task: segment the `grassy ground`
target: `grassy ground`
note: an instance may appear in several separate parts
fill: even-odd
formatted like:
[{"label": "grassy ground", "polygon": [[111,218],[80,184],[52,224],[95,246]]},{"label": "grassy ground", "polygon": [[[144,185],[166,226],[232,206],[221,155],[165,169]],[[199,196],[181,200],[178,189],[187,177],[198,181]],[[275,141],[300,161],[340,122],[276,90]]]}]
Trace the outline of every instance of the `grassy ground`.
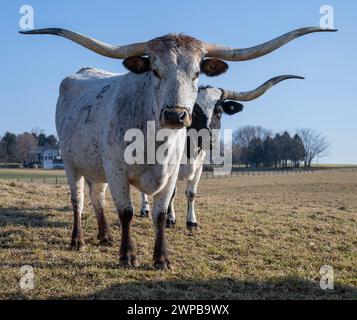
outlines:
[{"label": "grassy ground", "polygon": [[15,180],[20,179],[32,179],[55,178],[55,177],[64,178],[65,174],[64,170],[53,170],[31,169],[1,169],[0,167],[0,179],[11,179]]},{"label": "grassy ground", "polygon": [[[0,168],[0,179],[13,180],[17,180],[19,179],[26,182],[32,178],[35,182],[45,178],[50,180],[55,178],[64,179],[65,178],[65,174],[64,170],[55,170],[33,169],[8,169]],[[320,165],[319,166],[313,165],[313,169],[329,169],[331,170],[336,169],[342,169],[357,168],[357,165],[334,165]],[[233,166],[233,171],[240,169],[246,169],[245,166],[237,166]],[[61,182],[66,182],[63,180],[61,180]],[[299,168],[302,170],[305,168]],[[263,168],[259,170],[264,170]]]},{"label": "grassy ground", "polygon": [[[184,185],[180,183],[177,204],[178,227],[167,234],[171,256],[175,269],[169,272],[156,272],[152,266],[153,234],[151,221],[134,217],[133,232],[141,267],[137,269],[124,269],[118,265],[119,228],[111,201],[108,205],[107,214],[115,241],[114,247],[106,248],[97,246],[95,217],[86,197],[84,220],[85,239],[87,244],[86,252],[82,253],[68,251],[72,222],[68,187],[64,185],[53,186],[0,181],[0,299],[61,299],[66,298],[95,299],[218,299],[342,299],[357,299],[357,172],[336,172],[305,174],[249,176],[220,180],[202,180],[197,201],[198,218],[202,228],[193,234],[185,230],[185,217]],[[19,288],[20,267],[24,265],[32,265],[35,271],[35,288],[30,293],[21,292]],[[335,291],[323,292],[319,286],[319,270],[324,265],[331,265],[335,272]],[[135,207],[138,208],[139,194],[134,192]]]}]

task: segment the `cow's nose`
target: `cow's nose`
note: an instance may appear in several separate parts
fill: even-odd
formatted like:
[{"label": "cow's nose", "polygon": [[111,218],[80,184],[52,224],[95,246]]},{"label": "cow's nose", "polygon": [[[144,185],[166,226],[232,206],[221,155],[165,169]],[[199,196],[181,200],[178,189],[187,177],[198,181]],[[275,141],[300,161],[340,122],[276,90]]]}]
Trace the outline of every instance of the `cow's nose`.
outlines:
[{"label": "cow's nose", "polygon": [[192,121],[191,117],[187,109],[183,108],[179,106],[174,106],[176,107],[169,107],[165,108],[160,117],[161,125],[166,128],[177,129],[179,129],[190,126]]},{"label": "cow's nose", "polygon": [[166,121],[173,124],[183,124],[185,120],[186,116],[186,112],[179,112],[168,110],[166,110],[164,114],[164,117],[165,121]]}]

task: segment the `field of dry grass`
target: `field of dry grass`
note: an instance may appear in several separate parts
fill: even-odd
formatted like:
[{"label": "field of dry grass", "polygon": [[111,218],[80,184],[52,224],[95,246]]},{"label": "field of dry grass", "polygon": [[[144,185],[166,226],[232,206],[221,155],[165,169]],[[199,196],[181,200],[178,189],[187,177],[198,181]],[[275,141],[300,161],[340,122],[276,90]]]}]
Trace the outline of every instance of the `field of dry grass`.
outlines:
[{"label": "field of dry grass", "polygon": [[65,174],[64,170],[55,170],[33,169],[6,169],[0,168],[0,179],[4,179],[15,180],[20,179],[21,181],[26,180],[30,180],[31,178],[35,180],[39,180],[43,178],[65,178]]},{"label": "field of dry grass", "polygon": [[[150,220],[143,220],[136,216],[133,225],[133,233],[141,266],[137,269],[124,269],[118,265],[119,227],[112,203],[108,203],[107,214],[115,241],[114,247],[99,247],[96,238],[96,221],[87,196],[84,218],[85,239],[87,244],[84,254],[68,250],[72,224],[72,217],[68,187],[63,185],[26,184],[15,182],[0,182],[0,299],[45,299],[49,298],[102,299],[332,299],[357,299],[357,172],[340,172],[336,171],[307,174],[249,176],[220,180],[202,180],[197,203],[198,218],[202,228],[192,234],[185,229],[185,215],[184,184],[179,185],[177,204],[178,227],[166,233],[175,270],[168,272],[156,272],[152,265],[152,255],[154,236]],[[35,271],[35,289],[29,292],[21,292],[19,287],[20,269],[22,265],[32,265]],[[335,273],[335,291],[326,292],[319,288],[319,270],[324,265],[332,265]],[[139,209],[139,194],[134,192],[135,208]]]}]

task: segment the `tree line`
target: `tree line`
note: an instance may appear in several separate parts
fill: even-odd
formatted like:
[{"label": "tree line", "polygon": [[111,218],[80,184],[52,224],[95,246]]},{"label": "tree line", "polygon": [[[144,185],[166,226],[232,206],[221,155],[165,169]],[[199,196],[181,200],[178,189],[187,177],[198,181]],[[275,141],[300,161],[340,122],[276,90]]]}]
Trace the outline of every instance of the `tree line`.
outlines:
[{"label": "tree line", "polygon": [[55,135],[46,135],[43,130],[35,129],[31,133],[25,132],[21,134],[16,134],[11,132],[7,132],[1,137],[0,135],[0,163],[22,163],[28,159],[30,155],[32,150],[37,147],[58,147],[58,141]]},{"label": "tree line", "polygon": [[233,137],[233,163],[243,165],[247,167],[283,168],[294,167],[299,167],[303,164],[306,167],[311,167],[312,163],[316,158],[326,156],[329,149],[330,145],[327,139],[322,134],[311,129],[298,129],[294,135],[290,135],[288,131],[281,133],[273,134],[270,130],[257,126],[246,126],[235,130]]},{"label": "tree line", "polygon": [[[291,167],[298,167],[303,164],[306,167],[311,167],[313,161],[318,157],[322,157],[326,155],[329,149],[330,145],[327,139],[322,134],[311,129],[299,129],[293,136],[286,131],[282,133],[273,134],[271,131],[260,126],[245,126],[236,130],[233,135],[233,163],[247,166],[248,167],[284,168]],[[31,133],[27,132],[17,135],[7,131],[0,139],[0,163],[22,163],[26,161],[35,147],[58,147],[58,141],[55,135],[46,135],[43,130],[35,129]]]}]

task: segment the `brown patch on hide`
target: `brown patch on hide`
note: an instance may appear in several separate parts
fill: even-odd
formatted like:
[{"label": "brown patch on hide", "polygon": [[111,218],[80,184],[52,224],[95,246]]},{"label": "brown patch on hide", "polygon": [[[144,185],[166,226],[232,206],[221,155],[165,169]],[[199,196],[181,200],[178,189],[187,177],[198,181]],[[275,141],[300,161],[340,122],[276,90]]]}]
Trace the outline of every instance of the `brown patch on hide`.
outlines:
[{"label": "brown patch on hide", "polygon": [[156,38],[148,42],[148,47],[151,52],[161,52],[165,50],[179,49],[180,50],[186,50],[190,52],[199,54],[203,54],[204,50],[204,46],[203,42],[199,40],[189,36],[182,34],[171,33],[171,34]]},{"label": "brown patch on hide", "polygon": [[105,217],[104,210],[102,207],[99,211],[98,215],[97,213],[98,231],[98,240],[100,240],[100,245],[107,246],[111,246],[113,243],[113,239],[109,231],[109,228]]},{"label": "brown patch on hide", "polygon": [[215,59],[210,59],[212,58],[208,59],[204,59],[201,64],[201,72],[202,72],[208,76],[211,77],[220,75],[224,73],[228,70],[229,67],[227,63],[221,60]]},{"label": "brown patch on hide", "polygon": [[155,268],[160,269],[165,269],[169,268],[170,270],[171,265],[169,260],[168,257],[167,247],[165,237],[165,230],[167,218],[167,212],[165,211],[161,211],[163,212],[160,212],[155,220],[156,236],[155,241],[154,254],[153,259],[154,257],[154,264]]},{"label": "brown patch on hide", "polygon": [[125,266],[138,266],[138,262],[134,250],[134,246],[131,238],[130,227],[131,222],[133,217],[133,210],[128,208],[123,211],[119,213],[120,222],[121,222],[122,235],[120,251],[120,262]]},{"label": "brown patch on hide", "polygon": [[76,198],[72,198],[73,214],[74,221],[72,234],[70,246],[71,250],[83,251],[85,247],[85,243],[84,241],[81,223],[81,219],[79,210],[78,206],[78,202]]},{"label": "brown patch on hide", "polygon": [[149,59],[144,57],[136,56],[132,57],[130,57],[126,59],[123,61],[123,65],[130,71],[137,74],[141,74],[145,72],[147,72],[151,70],[151,64]]},{"label": "brown patch on hide", "polygon": [[96,99],[101,99],[103,98],[103,94],[109,90],[110,89],[110,85],[106,85],[108,86],[103,87],[101,91],[96,97]]},{"label": "brown patch on hide", "polygon": [[196,198],[197,194],[191,191],[187,193],[187,197],[189,201],[193,202]]}]

